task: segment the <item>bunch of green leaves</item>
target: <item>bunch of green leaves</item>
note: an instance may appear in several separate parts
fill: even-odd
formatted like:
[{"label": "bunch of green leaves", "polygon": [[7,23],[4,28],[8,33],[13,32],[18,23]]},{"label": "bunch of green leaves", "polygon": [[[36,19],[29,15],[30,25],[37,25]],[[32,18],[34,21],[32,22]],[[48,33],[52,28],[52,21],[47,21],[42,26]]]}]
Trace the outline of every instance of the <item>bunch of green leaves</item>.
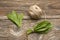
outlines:
[{"label": "bunch of green leaves", "polygon": [[15,11],[13,11],[7,15],[8,19],[9,19],[14,23],[18,26],[16,27],[19,27],[20,28],[22,24],[23,14],[19,14],[21,15],[17,14],[17,12]]},{"label": "bunch of green leaves", "polygon": [[38,23],[34,26],[33,30],[31,29],[27,30],[27,34],[29,34],[33,32],[38,33],[48,33],[50,29],[51,31],[52,27],[52,24],[48,21],[43,21]]}]

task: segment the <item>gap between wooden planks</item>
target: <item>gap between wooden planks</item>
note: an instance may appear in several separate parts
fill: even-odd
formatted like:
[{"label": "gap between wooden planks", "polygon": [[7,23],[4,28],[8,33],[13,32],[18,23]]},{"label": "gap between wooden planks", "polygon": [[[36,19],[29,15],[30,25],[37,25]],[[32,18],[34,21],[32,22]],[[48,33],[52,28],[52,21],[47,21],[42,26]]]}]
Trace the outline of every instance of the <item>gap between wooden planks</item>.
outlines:
[{"label": "gap between wooden planks", "polygon": [[[46,15],[46,19],[60,19],[60,15]],[[0,19],[8,19],[7,16],[0,16]],[[30,16],[24,16],[24,19],[31,19]],[[45,16],[41,16],[40,19],[45,19]]]}]

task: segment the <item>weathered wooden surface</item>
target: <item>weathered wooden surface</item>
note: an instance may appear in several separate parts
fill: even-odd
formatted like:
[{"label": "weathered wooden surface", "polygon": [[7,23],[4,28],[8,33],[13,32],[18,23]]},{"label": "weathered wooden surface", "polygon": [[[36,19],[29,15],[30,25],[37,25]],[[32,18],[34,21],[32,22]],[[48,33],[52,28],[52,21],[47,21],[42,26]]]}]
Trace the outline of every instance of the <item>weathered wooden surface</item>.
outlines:
[{"label": "weathered wooden surface", "polygon": [[[47,34],[36,34],[36,33],[33,33],[33,34],[28,35],[28,40],[60,40],[60,0],[0,0],[0,16],[4,16],[7,15],[8,13],[11,12],[12,10],[16,10],[18,13],[24,13],[26,17],[28,12],[27,11],[28,11],[28,9],[31,5],[37,4],[38,6],[40,6],[42,9],[46,11],[47,17],[48,19],[47,20],[51,21],[54,27],[53,30]],[[21,35],[20,37],[16,37],[11,34],[10,34],[9,28],[12,28],[12,29],[17,30],[16,26],[10,21],[4,18],[0,19],[0,40],[27,40],[27,38],[24,36],[23,38]],[[29,20],[27,19],[27,20],[23,20],[23,23],[22,23],[22,29],[26,30],[26,29],[31,28],[33,25],[35,25],[37,22],[44,20],[44,17],[42,17],[42,19],[39,20],[32,20],[30,19]],[[54,16],[54,19],[53,16]],[[43,15],[43,16],[45,16]],[[50,16],[48,17],[48,16]],[[59,16],[57,17],[57,16]],[[0,17],[1,18],[1,17]],[[49,18],[50,17],[50,18]],[[5,19],[5,20],[4,19]],[[24,39],[25,38],[25,39]]]},{"label": "weathered wooden surface", "polygon": [[[28,36],[28,40],[38,40],[40,39],[38,38],[42,36],[41,40],[60,40],[60,25],[59,21],[60,23],[60,19],[47,19],[47,20],[51,21],[54,26],[53,30],[47,34],[43,35],[34,33],[29,35]],[[3,40],[7,39],[5,40],[9,39],[7,40],[14,40],[12,39],[16,40],[20,40],[18,39],[23,40],[21,39],[20,39],[22,36],[19,38],[20,37],[17,38],[10,34],[9,31],[10,33],[9,28],[12,28],[16,30],[14,27],[16,26],[11,26],[14,24],[8,20],[1,20],[0,23],[0,34],[1,40],[3,37]],[[22,25],[23,23],[22,28],[26,30],[26,29],[30,28],[38,22],[43,20],[45,19],[42,19],[37,21],[35,20],[23,20],[23,21]],[[25,38],[24,36],[23,38]],[[57,25],[57,23],[58,23],[58,24]]]},{"label": "weathered wooden surface", "polygon": [[60,10],[60,0],[11,0],[13,1],[9,0],[0,0],[0,14],[2,15],[6,14],[5,15],[13,10],[16,10],[19,14],[20,12],[24,13],[28,13],[26,11],[28,10],[29,6],[36,4],[40,6],[43,10],[46,9],[44,10],[48,13],[46,14],[53,15],[51,14],[56,15],[56,14],[59,15],[60,14],[59,10],[60,12],[59,8]]}]

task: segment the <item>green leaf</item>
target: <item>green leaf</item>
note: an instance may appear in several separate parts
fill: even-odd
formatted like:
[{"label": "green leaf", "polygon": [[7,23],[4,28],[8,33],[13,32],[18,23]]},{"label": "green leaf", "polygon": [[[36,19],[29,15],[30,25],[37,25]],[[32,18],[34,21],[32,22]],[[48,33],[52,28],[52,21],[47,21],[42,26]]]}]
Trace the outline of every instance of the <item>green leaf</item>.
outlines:
[{"label": "green leaf", "polygon": [[27,31],[28,33],[29,34],[33,32],[38,33],[43,33],[44,34],[50,32],[48,31],[52,29],[52,24],[48,21],[43,21],[38,23],[34,26],[33,30],[30,29]]},{"label": "green leaf", "polygon": [[34,29],[37,30],[42,28],[46,28],[44,27],[50,22],[46,21],[44,21],[37,23],[37,24]]},{"label": "green leaf", "polygon": [[[48,21],[44,21],[40,22],[35,26],[34,31],[38,33],[45,33],[49,31],[49,29],[53,28],[52,27],[52,24]],[[47,31],[47,29],[48,29],[48,30]]]},{"label": "green leaf", "polygon": [[17,25],[17,27],[20,27],[22,23],[23,15],[24,14],[20,14],[20,15],[15,12],[17,11],[12,11],[11,13],[6,16],[11,20],[11,21]]}]

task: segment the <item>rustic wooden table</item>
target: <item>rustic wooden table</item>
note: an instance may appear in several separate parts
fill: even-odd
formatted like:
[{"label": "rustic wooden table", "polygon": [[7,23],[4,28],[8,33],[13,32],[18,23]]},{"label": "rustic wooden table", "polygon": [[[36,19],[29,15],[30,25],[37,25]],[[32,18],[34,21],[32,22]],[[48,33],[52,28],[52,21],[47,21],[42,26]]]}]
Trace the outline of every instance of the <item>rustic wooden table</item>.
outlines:
[{"label": "rustic wooden table", "polygon": [[[24,14],[26,18],[24,18],[23,23],[22,23],[23,25],[22,25],[23,29],[27,29],[33,26],[33,25],[35,25],[37,22],[44,20],[44,14],[40,20],[32,20],[32,19],[29,19],[28,15],[27,14],[29,13],[27,12],[29,7],[32,5],[37,4],[38,6],[41,7],[42,9],[46,11],[47,16],[46,16],[48,21],[48,20],[52,22],[54,28],[52,29],[52,31],[50,31],[48,34],[36,34],[36,33],[30,34],[30,35],[28,35],[28,40],[60,40],[60,0],[0,0],[0,40],[27,40],[27,39],[24,39],[20,37],[17,38],[17,37],[15,37],[9,33],[9,28],[11,27],[12,28],[14,29],[17,30],[16,28],[14,28],[15,25],[10,21],[6,17],[7,14],[13,10],[17,11],[17,13],[24,13]],[[26,16],[27,16],[27,17]],[[12,27],[13,26],[13,27]]]}]

